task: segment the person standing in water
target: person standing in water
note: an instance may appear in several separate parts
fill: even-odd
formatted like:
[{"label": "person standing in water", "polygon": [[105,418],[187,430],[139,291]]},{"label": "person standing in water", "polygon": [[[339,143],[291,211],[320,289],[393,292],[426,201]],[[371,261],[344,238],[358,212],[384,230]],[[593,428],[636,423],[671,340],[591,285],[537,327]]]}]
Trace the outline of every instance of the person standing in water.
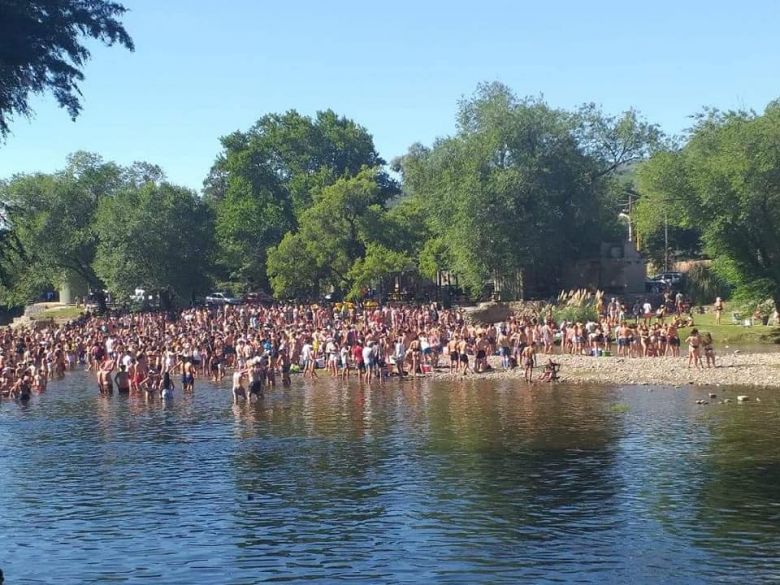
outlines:
[{"label": "person standing in water", "polygon": [[183,365],[182,380],[182,388],[184,392],[189,391],[194,391],[195,371],[195,367],[193,363],[192,358],[188,356],[185,361]]},{"label": "person standing in water", "polygon": [[114,381],[116,382],[117,388],[120,393],[129,393],[131,384],[129,375],[124,364],[119,364],[119,370],[115,376]]},{"label": "person standing in water", "polygon": [[173,380],[170,374],[169,370],[166,369],[162,374],[161,385],[161,396],[163,400],[169,400],[173,398],[175,388]]},{"label": "person standing in water", "polygon": [[248,370],[242,370],[236,369],[232,376],[232,388],[234,403],[238,403],[239,398],[245,401],[246,397],[246,391],[243,385],[243,380]]}]

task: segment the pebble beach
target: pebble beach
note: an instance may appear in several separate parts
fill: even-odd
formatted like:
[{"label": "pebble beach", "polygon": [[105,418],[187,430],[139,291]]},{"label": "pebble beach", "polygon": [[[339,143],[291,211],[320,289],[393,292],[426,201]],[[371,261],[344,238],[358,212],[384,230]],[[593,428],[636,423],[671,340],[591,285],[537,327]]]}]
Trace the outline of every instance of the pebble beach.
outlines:
[{"label": "pebble beach", "polygon": [[[733,385],[767,387],[780,387],[780,353],[724,353],[716,356],[716,367],[700,369],[688,368],[685,352],[682,357],[633,358],[613,357],[597,357],[555,354],[551,356],[537,355],[537,366],[534,370],[534,379],[538,380],[543,371],[543,365],[549,357],[561,365],[558,381],[568,383],[585,383],[655,385]],[[523,368],[508,370],[501,368],[500,357],[493,356],[488,359],[492,370],[477,374],[469,374],[465,377],[502,378],[512,378],[523,379]],[[462,378],[441,368],[427,376],[439,379]]]}]

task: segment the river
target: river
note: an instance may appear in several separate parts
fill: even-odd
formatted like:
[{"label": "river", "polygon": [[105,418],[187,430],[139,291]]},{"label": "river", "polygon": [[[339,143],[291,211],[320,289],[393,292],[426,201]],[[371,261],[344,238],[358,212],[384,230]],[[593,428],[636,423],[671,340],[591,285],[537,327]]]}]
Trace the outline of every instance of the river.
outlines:
[{"label": "river", "polygon": [[762,583],[780,579],[780,393],[768,390],[744,391],[761,402],[695,405],[711,391],[734,398],[738,389],[535,385],[509,380],[409,381],[368,389],[321,379],[314,384],[295,377],[292,389],[276,389],[259,405],[233,407],[228,387],[200,383],[192,397],[178,394],[170,406],[126,396],[99,397],[91,377],[76,371],[25,406],[6,400],[0,405],[0,561],[8,585],[32,583],[187,583],[242,584],[268,582],[445,583]]}]

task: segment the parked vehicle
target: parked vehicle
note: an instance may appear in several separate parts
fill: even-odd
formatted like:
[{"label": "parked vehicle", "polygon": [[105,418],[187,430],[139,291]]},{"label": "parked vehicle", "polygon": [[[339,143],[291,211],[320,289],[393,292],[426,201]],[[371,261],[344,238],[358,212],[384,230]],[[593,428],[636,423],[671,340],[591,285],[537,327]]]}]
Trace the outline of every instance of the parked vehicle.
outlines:
[{"label": "parked vehicle", "polygon": [[663,272],[654,276],[650,279],[646,281],[645,286],[646,292],[655,293],[660,293],[668,289],[671,290],[678,290],[682,288],[684,278],[684,274],[681,272]]},{"label": "parked vehicle", "polygon": [[256,292],[250,292],[243,295],[242,301],[247,304],[252,304],[271,305],[275,302],[272,296],[267,293],[260,291]]},{"label": "parked vehicle", "polygon": [[241,303],[241,300],[228,294],[224,292],[214,292],[206,297],[205,301],[207,306],[230,305],[236,305]]}]

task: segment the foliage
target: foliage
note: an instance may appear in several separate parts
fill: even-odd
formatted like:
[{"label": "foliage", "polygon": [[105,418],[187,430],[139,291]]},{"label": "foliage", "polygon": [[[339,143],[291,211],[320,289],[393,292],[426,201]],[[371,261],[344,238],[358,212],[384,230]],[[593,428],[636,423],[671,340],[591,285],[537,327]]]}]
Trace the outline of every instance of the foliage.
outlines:
[{"label": "foliage", "polygon": [[0,0],[0,106],[0,137],[8,134],[10,121],[14,115],[30,116],[32,112],[29,104],[30,94],[39,94],[49,91],[74,120],[81,111],[79,83],[84,77],[82,70],[91,56],[85,43],[90,37],[109,46],[118,43],[133,51],[133,42],[118,19],[127,11],[121,4],[104,0]]},{"label": "foliage", "polygon": [[[319,286],[332,287],[340,291],[350,291],[355,284],[356,275],[364,276],[377,271],[364,263],[369,244],[380,243],[387,230],[386,212],[382,206],[383,192],[377,179],[378,171],[374,169],[364,169],[354,177],[341,179],[323,190],[311,207],[301,214],[298,232],[286,234],[280,245],[270,250],[268,256],[268,270],[275,295],[279,297],[317,294]],[[352,272],[355,264],[360,260],[364,262]]]},{"label": "foliage", "polygon": [[0,201],[9,208],[8,223],[19,246],[19,252],[11,261],[13,277],[7,281],[10,290],[5,300],[12,303],[21,303],[39,294],[41,290],[58,284],[66,274],[75,275],[92,287],[98,287],[100,283],[92,266],[95,254],[96,239],[93,227],[98,203],[102,197],[111,195],[135,175],[131,170],[122,168],[91,153],[78,152],[68,157],[66,169],[53,174],[18,175],[0,186]]},{"label": "foliage", "polygon": [[195,294],[205,292],[209,284],[207,271],[209,254],[213,245],[213,232],[211,211],[193,191],[166,183],[157,184],[150,182],[140,187],[129,187],[110,197],[101,199],[94,229],[99,241],[94,264],[96,273],[119,298],[128,298],[136,287],[164,291],[171,297],[175,295],[180,303],[189,303]]},{"label": "foliage", "polygon": [[577,289],[579,290],[564,291],[560,293],[554,306],[550,307],[541,313],[551,310],[554,320],[559,323],[565,320],[570,323],[585,323],[589,321],[596,321],[598,318],[598,308],[599,304],[603,299],[603,293],[599,291],[592,293],[584,289]]},{"label": "foliage", "polygon": [[709,266],[702,264],[696,264],[687,271],[685,281],[685,293],[691,300],[693,304],[700,305],[705,305],[713,303],[716,297],[728,298],[731,286],[724,280]]},{"label": "foliage", "polygon": [[[220,260],[224,276],[262,287],[266,281],[266,258],[269,249],[280,244],[284,235],[297,229],[302,216],[315,202],[324,189],[343,178],[357,175],[363,167],[381,167],[384,163],[375,150],[370,134],[356,123],[327,110],[317,113],[314,119],[292,111],[264,116],[246,132],[235,132],[222,138],[223,152],[219,155],[204,184],[204,191],[216,210],[216,229]],[[375,179],[379,188],[378,202],[383,202],[397,192],[397,187],[385,172],[377,171]]]},{"label": "foliage", "polygon": [[52,174],[18,175],[0,185],[0,203],[10,209],[7,225],[21,249],[5,261],[13,275],[3,293],[3,301],[8,304],[21,304],[37,296],[43,290],[60,285],[65,278],[76,276],[93,289],[108,287],[115,296],[127,298],[136,287],[174,289],[188,302],[192,291],[204,289],[213,241],[213,223],[210,210],[194,193],[165,183],[163,170],[149,163],[135,163],[129,167],[121,167],[92,153],[78,152],[70,156],[65,169]]},{"label": "foliage", "polygon": [[701,230],[705,253],[716,259],[712,266],[724,279],[735,284],[738,293],[756,298],[771,298],[780,304],[780,164],[780,103],[769,104],[762,116],[749,112],[723,112],[708,110],[699,116],[684,148],[656,154],[639,172],[640,184],[648,205],[668,205],[677,210],[683,225],[697,226]]},{"label": "foliage", "polygon": [[620,166],[643,157],[659,136],[657,128],[641,121],[633,111],[610,119],[592,105],[573,113],[553,109],[540,99],[519,99],[506,87],[497,83],[480,86],[474,98],[461,102],[458,117],[458,131],[454,136],[438,140],[431,149],[416,144],[395,166],[403,174],[405,190],[423,206],[433,242],[419,257],[421,270],[430,276],[439,259],[448,261],[446,267],[458,274],[461,281],[476,297],[490,278],[532,271],[554,275],[567,259],[596,251],[601,240],[617,233],[617,185],[612,175]]}]

